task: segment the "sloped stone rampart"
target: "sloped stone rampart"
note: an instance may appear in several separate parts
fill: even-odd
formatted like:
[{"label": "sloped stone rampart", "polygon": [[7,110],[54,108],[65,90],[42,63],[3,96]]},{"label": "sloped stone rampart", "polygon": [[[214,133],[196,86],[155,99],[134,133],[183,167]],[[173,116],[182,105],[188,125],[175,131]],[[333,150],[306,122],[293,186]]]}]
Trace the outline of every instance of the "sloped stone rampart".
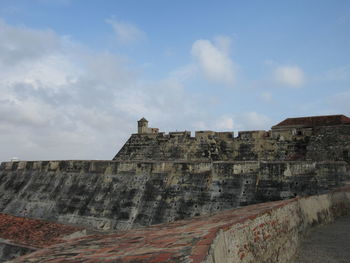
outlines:
[{"label": "sloped stone rampart", "polygon": [[139,229],[118,232],[114,234],[89,236],[51,247],[14,260],[13,262],[47,262],[51,260],[55,262],[151,262],[172,262],[197,263],[201,262],[212,263],[217,262],[224,263],[228,262],[247,263],[265,263],[292,262],[297,250],[304,235],[312,226],[331,222],[339,216],[350,213],[350,187],[347,186],[325,194],[306,197],[301,197],[288,200],[257,204],[235,209],[218,212],[210,216],[202,216],[166,224],[162,224]]},{"label": "sloped stone rampart", "polygon": [[227,209],[257,203],[290,198],[296,196],[321,193],[329,189],[341,186],[349,175],[346,162],[260,162],[256,161],[244,162],[163,162],[99,161],[24,161],[3,163],[0,167],[0,212],[23,217],[28,217],[78,225],[101,230],[117,229],[121,230],[184,219],[195,216],[208,214]]}]

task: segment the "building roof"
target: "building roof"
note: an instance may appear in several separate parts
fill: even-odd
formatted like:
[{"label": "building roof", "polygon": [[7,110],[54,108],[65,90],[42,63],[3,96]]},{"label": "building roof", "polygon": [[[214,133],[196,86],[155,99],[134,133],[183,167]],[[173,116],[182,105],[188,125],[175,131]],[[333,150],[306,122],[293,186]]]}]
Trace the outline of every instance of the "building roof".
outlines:
[{"label": "building roof", "polygon": [[346,124],[350,124],[350,118],[344,115],[327,115],[325,116],[312,116],[306,117],[288,118],[274,126],[271,128],[276,128],[291,127],[295,126],[300,127],[306,127],[325,126],[329,126]]},{"label": "building roof", "polygon": [[140,119],[139,122],[148,122],[144,117]]}]

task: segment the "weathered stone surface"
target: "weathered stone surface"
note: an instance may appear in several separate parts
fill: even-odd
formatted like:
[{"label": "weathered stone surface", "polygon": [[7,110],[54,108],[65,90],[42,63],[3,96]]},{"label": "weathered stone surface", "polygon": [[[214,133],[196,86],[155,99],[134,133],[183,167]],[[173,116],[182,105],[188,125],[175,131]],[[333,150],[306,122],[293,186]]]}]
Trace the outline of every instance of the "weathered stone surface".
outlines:
[{"label": "weathered stone surface", "polygon": [[179,132],[166,134],[162,133],[154,134],[133,134],[114,158],[114,160],[135,160],[144,161],[148,160],[185,161],[207,161],[211,160],[216,161],[220,160],[224,161],[267,160],[312,160],[316,161],[343,160],[350,163],[350,125],[338,125],[336,126],[321,126],[296,129],[292,128],[267,131],[254,131],[240,132],[238,137],[233,137],[233,132],[214,132],[210,131],[202,132],[196,132],[195,137],[191,137],[190,132]]},{"label": "weathered stone surface", "polygon": [[59,224],[45,221],[26,218],[22,218],[4,214],[0,214],[0,262],[6,261],[48,246],[64,242],[79,235],[82,236],[85,230],[81,228]]},{"label": "weathered stone surface", "polygon": [[155,262],[179,262],[183,263],[190,262],[197,263],[201,262],[212,263],[216,262],[267,263],[291,262],[303,236],[311,226],[332,222],[337,217],[347,213],[350,209],[350,188],[346,187],[326,194],[253,205],[241,208],[219,212],[209,217],[205,216],[133,230],[120,232],[108,235],[100,235],[90,236],[45,249],[17,259],[12,262]]},{"label": "weathered stone surface", "polygon": [[310,231],[303,241],[300,248],[297,253],[296,260],[295,258],[294,263],[315,263],[313,262],[322,263],[348,263],[350,258],[350,210],[349,215],[341,217],[334,222],[328,225],[317,226]]},{"label": "weathered stone surface", "polygon": [[15,244],[33,248],[40,248],[67,241],[66,239],[79,233],[79,234],[85,231],[83,228],[79,227],[66,225],[40,220],[13,216],[5,214],[0,214],[0,239],[9,241],[11,244]]},{"label": "weathered stone surface", "polygon": [[0,262],[5,262],[26,254],[28,254],[35,251],[37,249],[34,249],[27,247],[15,244],[12,244],[5,241],[2,241],[0,238]]},{"label": "weathered stone surface", "polygon": [[299,195],[316,194],[341,185],[348,178],[347,164],[343,162],[262,162],[257,161],[235,162],[137,162],[115,161],[53,161],[31,162],[16,162],[2,163],[0,167],[0,211],[11,215],[51,220],[63,223],[75,224],[102,230],[116,229],[120,230],[178,220],[211,213],[222,210],[256,203],[289,198]]}]

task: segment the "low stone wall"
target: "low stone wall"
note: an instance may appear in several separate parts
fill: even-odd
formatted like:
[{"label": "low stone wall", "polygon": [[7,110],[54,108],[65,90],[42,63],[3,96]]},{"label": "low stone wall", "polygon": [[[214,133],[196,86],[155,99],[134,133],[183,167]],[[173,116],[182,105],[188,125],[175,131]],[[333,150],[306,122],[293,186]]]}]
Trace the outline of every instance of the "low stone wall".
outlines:
[{"label": "low stone wall", "polygon": [[310,227],[320,224],[326,224],[331,222],[339,216],[350,213],[350,187],[327,194],[296,199],[291,202],[287,202],[278,207],[260,215],[253,219],[246,220],[239,224],[233,225],[219,232],[212,243],[208,254],[203,262],[213,263],[216,262],[240,262],[244,263],[259,262],[290,262],[295,255],[303,237]]},{"label": "low stone wall", "polygon": [[249,263],[265,263],[292,262],[301,240],[310,227],[331,222],[339,216],[350,213],[350,187],[348,186],[325,194],[247,206],[242,208],[223,211],[210,216],[202,216],[180,221],[106,235],[88,236],[63,244],[50,247],[19,258],[13,262],[46,262],[53,259],[57,262],[146,262],[176,262],[187,263],[191,262],[224,263],[228,262]]},{"label": "low stone wall", "polygon": [[321,193],[329,189],[341,186],[349,175],[347,164],[343,162],[262,162],[255,161],[245,162],[138,162],[116,161],[23,161],[2,163],[0,167],[0,212],[22,217],[36,218],[71,224],[81,225],[90,228],[105,230],[117,229],[122,230],[184,219],[251,204],[291,198],[297,196]]}]

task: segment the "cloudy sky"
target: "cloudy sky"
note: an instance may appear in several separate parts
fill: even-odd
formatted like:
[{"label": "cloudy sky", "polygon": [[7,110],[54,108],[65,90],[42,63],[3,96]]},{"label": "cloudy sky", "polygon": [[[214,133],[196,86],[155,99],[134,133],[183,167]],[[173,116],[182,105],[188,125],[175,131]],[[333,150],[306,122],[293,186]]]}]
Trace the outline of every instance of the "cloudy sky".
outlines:
[{"label": "cloudy sky", "polygon": [[136,120],[146,116],[151,127],[158,127],[161,131],[189,130],[193,131],[206,129],[220,131],[266,129],[287,117],[332,114],[350,114],[350,1],[326,0],[255,1],[157,0],[137,1],[99,0],[0,0],[0,162],[15,157],[26,160],[65,159],[111,159],[131,134],[136,131]]}]

